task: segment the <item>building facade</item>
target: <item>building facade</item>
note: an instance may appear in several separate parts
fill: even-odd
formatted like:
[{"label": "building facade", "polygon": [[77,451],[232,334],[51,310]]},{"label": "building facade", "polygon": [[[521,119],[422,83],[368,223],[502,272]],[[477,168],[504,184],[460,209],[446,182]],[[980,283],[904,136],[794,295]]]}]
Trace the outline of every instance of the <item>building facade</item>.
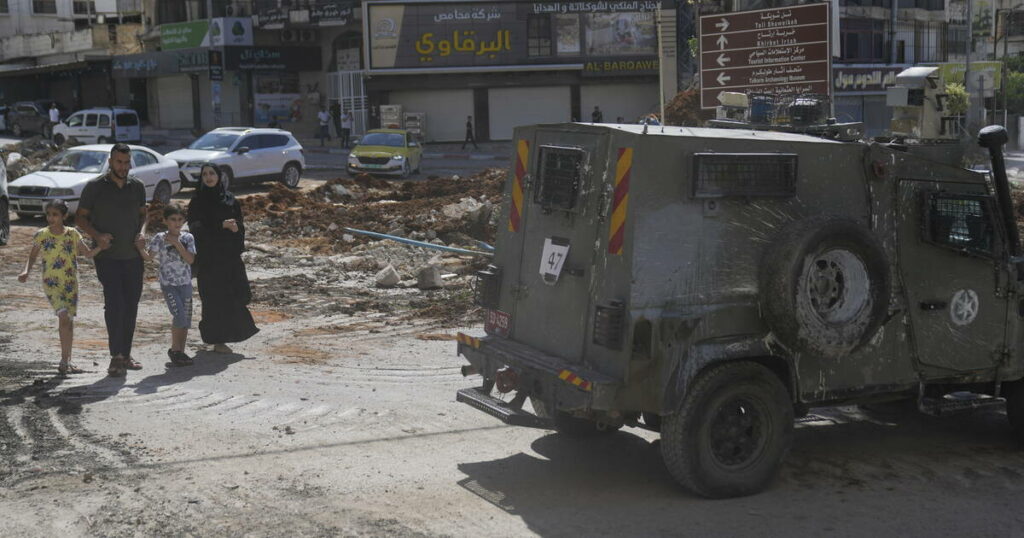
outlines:
[{"label": "building facade", "polygon": [[115,104],[114,87],[110,74],[111,56],[142,50],[137,36],[141,31],[141,2],[136,0],[0,0],[0,102],[43,99],[54,100],[67,110]]}]

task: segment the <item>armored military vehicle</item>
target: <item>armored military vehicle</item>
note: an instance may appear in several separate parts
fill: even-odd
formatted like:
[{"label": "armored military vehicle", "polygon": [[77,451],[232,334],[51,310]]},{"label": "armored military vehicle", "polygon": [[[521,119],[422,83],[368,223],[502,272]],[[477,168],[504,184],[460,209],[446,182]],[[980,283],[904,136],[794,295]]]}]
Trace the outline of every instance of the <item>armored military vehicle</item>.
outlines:
[{"label": "armored military vehicle", "polygon": [[660,430],[663,461],[678,483],[705,497],[748,495],[766,488],[790,447],[794,420],[812,407],[914,398],[924,412],[936,414],[1004,404],[1016,433],[1024,433],[1024,355],[1021,344],[1024,282],[1013,209],[1000,151],[1007,135],[1001,127],[985,128],[978,139],[992,154],[992,172],[949,166],[886,144],[838,141],[800,134],[745,130],[573,123],[516,128],[514,166],[507,185],[493,264],[477,275],[476,299],[486,310],[486,336],[458,335],[458,353],[469,360],[462,373],[483,376],[482,385],[459,390],[457,399],[513,425],[555,429],[569,435],[594,435],[628,426]]}]

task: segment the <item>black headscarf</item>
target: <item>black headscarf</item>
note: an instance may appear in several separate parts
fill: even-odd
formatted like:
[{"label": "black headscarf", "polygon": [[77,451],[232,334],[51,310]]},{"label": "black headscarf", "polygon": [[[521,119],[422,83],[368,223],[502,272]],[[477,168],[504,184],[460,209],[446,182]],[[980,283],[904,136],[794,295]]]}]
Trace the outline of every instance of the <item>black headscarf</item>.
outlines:
[{"label": "black headscarf", "polygon": [[[194,193],[192,199],[193,203],[198,200],[204,204],[213,204],[217,203],[232,207],[235,203],[235,197],[226,187],[223,180],[223,174],[219,167],[212,163],[207,162],[200,165],[200,173],[199,184]],[[213,187],[207,187],[202,179],[202,172],[208,167],[212,168],[216,173],[218,177],[218,183]]]}]

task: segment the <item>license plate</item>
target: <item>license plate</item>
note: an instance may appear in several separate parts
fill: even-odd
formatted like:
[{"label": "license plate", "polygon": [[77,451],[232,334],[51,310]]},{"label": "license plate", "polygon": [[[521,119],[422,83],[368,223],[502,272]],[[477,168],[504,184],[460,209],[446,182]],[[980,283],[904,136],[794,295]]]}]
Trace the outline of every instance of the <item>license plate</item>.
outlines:
[{"label": "license plate", "polygon": [[511,322],[511,318],[510,314],[497,310],[488,309],[486,312],[485,324],[484,328],[486,333],[506,338],[509,336]]},{"label": "license plate", "polygon": [[568,239],[557,237],[545,238],[541,259],[539,271],[543,279],[546,284],[553,285],[557,282],[565,262],[570,247]]},{"label": "license plate", "polygon": [[44,204],[44,200],[34,199],[19,199],[19,205],[24,208],[31,208],[38,209],[42,208]]},{"label": "license plate", "polygon": [[384,168],[385,165],[375,164],[362,164],[361,166],[365,168],[376,169]]}]

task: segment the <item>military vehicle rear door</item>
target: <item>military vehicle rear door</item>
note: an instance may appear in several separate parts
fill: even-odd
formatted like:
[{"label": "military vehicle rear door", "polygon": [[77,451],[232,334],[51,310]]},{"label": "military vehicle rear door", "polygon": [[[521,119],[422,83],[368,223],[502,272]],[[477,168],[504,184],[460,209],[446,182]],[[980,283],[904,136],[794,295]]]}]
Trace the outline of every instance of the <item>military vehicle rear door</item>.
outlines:
[{"label": "military vehicle rear door", "polygon": [[1008,306],[1005,264],[999,262],[1005,255],[995,198],[988,193],[984,184],[904,180],[899,183],[898,245],[900,275],[906,290],[913,340],[920,363],[956,371],[994,368],[1005,345]]},{"label": "military vehicle rear door", "polygon": [[607,134],[555,131],[538,129],[531,143],[530,177],[522,196],[522,248],[518,278],[514,291],[513,336],[516,340],[571,361],[578,361],[581,357],[587,330],[586,322],[590,304],[600,206],[600,197],[606,162]]}]

